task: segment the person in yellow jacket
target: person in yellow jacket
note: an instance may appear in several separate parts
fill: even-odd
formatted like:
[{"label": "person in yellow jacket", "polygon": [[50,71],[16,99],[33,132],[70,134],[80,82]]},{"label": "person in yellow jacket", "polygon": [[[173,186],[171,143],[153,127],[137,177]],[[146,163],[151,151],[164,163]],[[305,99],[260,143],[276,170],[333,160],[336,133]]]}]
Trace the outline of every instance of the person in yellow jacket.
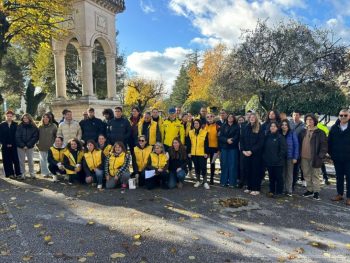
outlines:
[{"label": "person in yellow jacket", "polygon": [[210,185],[214,185],[215,166],[215,162],[212,162],[213,160],[214,155],[218,155],[219,151],[218,134],[219,129],[220,129],[219,125],[215,122],[214,116],[212,113],[208,113],[207,116],[207,122],[204,128],[208,133],[209,152],[210,166]]},{"label": "person in yellow jacket", "polygon": [[132,157],[134,161],[133,164],[133,174],[132,174],[136,179],[136,184],[140,186],[144,186],[145,184],[145,171],[149,157],[153,149],[153,147],[149,145],[147,141],[146,136],[142,135],[138,137],[138,143],[134,148],[134,152]]},{"label": "person in yellow jacket", "polygon": [[67,144],[66,151],[64,152],[63,163],[67,174],[69,178],[69,184],[71,184],[75,181],[80,181],[81,183],[80,176],[82,168],[82,161],[84,154],[82,150],[82,146],[79,140],[75,139],[70,139]]},{"label": "person in yellow jacket", "polygon": [[194,186],[194,187],[198,188],[201,184],[200,180],[201,174],[203,177],[203,182],[204,188],[208,190],[210,188],[207,182],[207,160],[209,152],[208,132],[202,128],[202,124],[200,119],[194,119],[194,129],[190,131],[188,143],[187,147],[188,155],[192,160],[194,164],[197,181]]},{"label": "person in yellow jacket", "polygon": [[98,143],[97,147],[102,151],[105,156],[105,157],[109,156],[110,153],[112,149],[112,145],[107,143],[107,139],[105,135],[101,134],[98,137]]},{"label": "person in yellow jacket", "polygon": [[181,122],[181,121],[176,118],[176,112],[175,108],[170,108],[168,112],[170,114],[169,115],[168,119],[163,122],[163,137],[162,135],[164,145],[166,150],[168,150],[171,146],[174,138],[178,137],[184,145],[185,143],[185,130]]},{"label": "person in yellow jacket", "polygon": [[153,121],[157,122],[160,132],[162,138],[161,138],[163,142],[163,124],[164,120],[163,119],[159,114],[159,110],[157,108],[153,108],[151,112],[152,118]]},{"label": "person in yellow jacket", "polygon": [[102,151],[98,149],[96,143],[92,140],[88,140],[87,143],[87,152],[84,153],[83,162],[83,170],[85,174],[85,180],[87,184],[97,185],[97,187],[100,191],[102,188],[104,174],[103,169],[104,171],[104,166],[105,156]]},{"label": "person in yellow jacket", "polygon": [[124,193],[127,188],[128,184],[128,180],[130,179],[130,175],[129,166],[131,158],[130,154],[127,153],[126,148],[123,142],[116,142],[113,147],[111,152],[107,158],[105,164],[106,185],[106,189],[110,189],[115,188],[117,184],[121,184],[121,188],[122,188],[121,192]]},{"label": "person in yellow jacket", "polygon": [[63,164],[64,154],[66,150],[66,149],[63,143],[63,137],[58,136],[55,139],[54,145],[49,149],[48,154],[48,167],[53,176],[53,182],[57,182],[58,180],[58,175],[62,175],[66,174],[65,168]]},{"label": "person in yellow jacket", "polygon": [[165,151],[163,144],[162,144],[158,142],[153,146],[153,151],[149,156],[146,168],[146,174],[148,170],[149,171],[154,171],[155,175],[153,177],[147,178],[146,177],[145,182],[146,188],[150,190],[156,187],[161,185],[164,188],[168,188],[168,182],[169,178],[168,169],[169,164],[168,161],[168,156]]},{"label": "person in yellow jacket", "polygon": [[149,145],[153,146],[156,142],[161,142],[161,135],[158,123],[157,122],[152,120],[151,113],[149,112],[145,112],[143,116],[143,119],[140,120],[138,124],[138,137],[142,135],[144,135]]}]

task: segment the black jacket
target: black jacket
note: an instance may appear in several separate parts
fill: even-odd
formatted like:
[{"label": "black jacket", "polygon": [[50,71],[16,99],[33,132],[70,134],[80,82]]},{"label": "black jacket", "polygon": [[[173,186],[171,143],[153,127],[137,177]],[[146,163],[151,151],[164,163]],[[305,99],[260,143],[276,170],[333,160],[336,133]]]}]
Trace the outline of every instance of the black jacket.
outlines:
[{"label": "black jacket", "polygon": [[272,166],[283,166],[287,156],[287,145],[284,136],[278,133],[272,134],[269,132],[266,136],[264,141],[263,154],[263,159],[264,163],[267,167]]},{"label": "black jacket", "polygon": [[349,162],[350,160],[350,123],[348,123],[348,127],[343,131],[341,129],[339,125],[339,122],[338,122],[332,126],[328,137],[328,152],[330,155],[333,161],[344,161]]},{"label": "black jacket", "polygon": [[114,118],[108,121],[107,125],[107,129],[106,133],[108,142],[113,145],[115,142],[120,141],[124,143],[126,147],[131,134],[131,126],[129,121],[123,117],[119,118]]},{"label": "black jacket", "polygon": [[31,148],[33,148],[39,139],[39,129],[31,124],[26,124],[22,123],[17,127],[16,134],[16,143],[17,147],[22,148],[26,147],[30,149]]},{"label": "black jacket", "polygon": [[82,139],[85,143],[89,140],[92,140],[97,141],[98,137],[98,135],[103,134],[105,134],[105,126],[101,119],[97,118],[93,117],[95,118],[89,118],[85,120],[81,120],[79,123],[80,126],[82,131]]},{"label": "black jacket", "polygon": [[[240,129],[237,123],[230,126],[228,123],[226,123],[220,128],[219,143],[219,148],[222,149],[238,149],[239,140],[240,136]],[[233,143],[232,144],[228,144],[227,141],[229,139],[233,139]]]},{"label": "black jacket", "polygon": [[12,147],[16,147],[16,136],[17,124],[16,122],[12,122],[10,126],[11,127],[9,127],[7,122],[2,122],[0,125],[0,144],[2,144],[4,148],[7,145],[12,145]]},{"label": "black jacket", "polygon": [[174,152],[172,155],[169,149],[169,171],[172,172],[176,172],[177,169],[180,168],[186,172],[187,173],[188,158],[187,157],[186,151],[182,152],[182,157],[180,151]]},{"label": "black jacket", "polygon": [[261,127],[258,133],[253,133],[251,124],[247,124],[247,125],[242,131],[240,142],[241,151],[252,151],[253,155],[252,156],[261,154],[263,148],[264,142],[264,133]]}]

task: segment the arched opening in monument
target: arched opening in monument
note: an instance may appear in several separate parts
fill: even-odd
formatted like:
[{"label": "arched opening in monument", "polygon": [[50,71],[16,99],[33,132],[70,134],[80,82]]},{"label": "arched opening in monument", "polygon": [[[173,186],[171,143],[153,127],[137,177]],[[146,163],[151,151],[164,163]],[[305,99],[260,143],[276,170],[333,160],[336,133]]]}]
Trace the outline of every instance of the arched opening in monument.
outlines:
[{"label": "arched opening in monument", "polygon": [[98,99],[106,99],[107,97],[107,69],[105,53],[104,49],[101,43],[97,40],[95,40],[92,53],[93,73],[93,87],[94,93]]},{"label": "arched opening in monument", "polygon": [[78,50],[79,45],[77,40],[76,39],[72,39],[67,46],[66,51],[65,61],[66,67],[65,72],[66,70],[66,78],[67,96],[72,99],[80,97],[82,94],[81,63]]}]

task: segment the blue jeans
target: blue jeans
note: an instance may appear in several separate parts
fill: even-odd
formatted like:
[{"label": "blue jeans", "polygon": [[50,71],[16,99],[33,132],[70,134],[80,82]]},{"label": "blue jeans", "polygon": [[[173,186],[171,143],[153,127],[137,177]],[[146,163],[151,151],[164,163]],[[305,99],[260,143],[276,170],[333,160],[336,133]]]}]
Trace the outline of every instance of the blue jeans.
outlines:
[{"label": "blue jeans", "polygon": [[222,163],[221,171],[220,184],[225,186],[228,182],[230,186],[235,186],[237,183],[238,163],[238,150],[236,149],[222,149],[221,152],[221,165]]},{"label": "blue jeans", "polygon": [[168,185],[169,189],[175,188],[177,183],[178,182],[179,182],[183,183],[186,175],[186,173],[185,171],[181,169],[179,172],[173,171],[170,172],[169,176]]}]

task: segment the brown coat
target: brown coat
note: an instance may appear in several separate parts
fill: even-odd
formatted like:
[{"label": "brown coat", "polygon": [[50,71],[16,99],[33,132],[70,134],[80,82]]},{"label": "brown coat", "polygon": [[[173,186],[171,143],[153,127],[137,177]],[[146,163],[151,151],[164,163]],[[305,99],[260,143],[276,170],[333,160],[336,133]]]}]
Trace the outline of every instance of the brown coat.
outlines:
[{"label": "brown coat", "polygon": [[[323,162],[325,157],[328,150],[327,136],[326,136],[325,132],[319,129],[316,129],[313,133],[310,142],[311,146],[311,150],[312,164],[313,168],[321,168]],[[306,134],[306,129],[304,129],[300,134],[300,145],[302,148],[302,143],[304,138]]]}]

